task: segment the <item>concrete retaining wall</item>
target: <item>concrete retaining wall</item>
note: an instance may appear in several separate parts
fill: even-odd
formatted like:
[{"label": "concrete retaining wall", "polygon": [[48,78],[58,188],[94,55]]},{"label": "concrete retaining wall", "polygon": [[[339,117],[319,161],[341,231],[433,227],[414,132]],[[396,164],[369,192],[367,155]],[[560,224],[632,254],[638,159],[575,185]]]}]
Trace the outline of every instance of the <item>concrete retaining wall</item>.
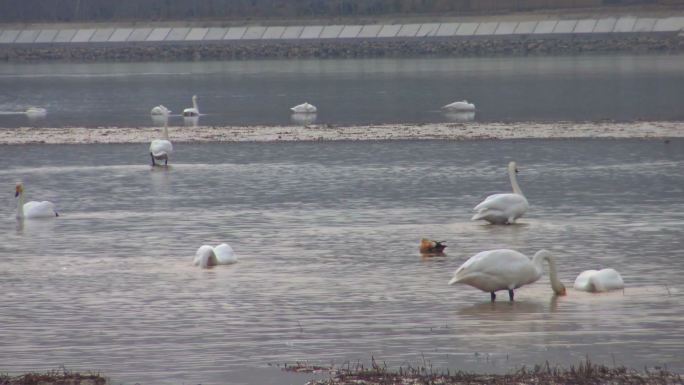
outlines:
[{"label": "concrete retaining wall", "polygon": [[117,28],[104,27],[100,28],[70,29],[8,29],[0,30],[0,44],[57,44],[112,43],[195,42],[199,43],[229,41],[269,41],[315,39],[349,39],[366,40],[399,38],[454,37],[465,38],[472,37],[518,35],[522,34],[535,35],[563,34],[567,35],[586,34],[619,34],[665,32],[678,32],[684,30],[684,14],[661,18],[624,16],[611,18],[561,20],[511,21],[502,21],[399,24],[305,26],[258,26],[214,28],[195,27]]}]

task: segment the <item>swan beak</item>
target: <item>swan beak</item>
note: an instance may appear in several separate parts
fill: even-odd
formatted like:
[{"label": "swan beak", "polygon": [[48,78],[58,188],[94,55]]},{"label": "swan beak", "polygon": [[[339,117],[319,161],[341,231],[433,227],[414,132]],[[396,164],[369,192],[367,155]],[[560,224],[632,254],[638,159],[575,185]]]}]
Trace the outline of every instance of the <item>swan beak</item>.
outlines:
[{"label": "swan beak", "polygon": [[18,189],[15,193],[15,198],[19,196],[19,192]]},{"label": "swan beak", "polygon": [[567,294],[566,289],[565,287],[561,287],[563,288],[557,293],[555,293],[559,296],[565,296]]},{"label": "swan beak", "polygon": [[515,172],[516,174],[520,172],[519,171],[516,167],[515,169]]},{"label": "swan beak", "polygon": [[15,198],[19,196],[23,191],[23,189],[21,185],[17,185],[15,189]]}]

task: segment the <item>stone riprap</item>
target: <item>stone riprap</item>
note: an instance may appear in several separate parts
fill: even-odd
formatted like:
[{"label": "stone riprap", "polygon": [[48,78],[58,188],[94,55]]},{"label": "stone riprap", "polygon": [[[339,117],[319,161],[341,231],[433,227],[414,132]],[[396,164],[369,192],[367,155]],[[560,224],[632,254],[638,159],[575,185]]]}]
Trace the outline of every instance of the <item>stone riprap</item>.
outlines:
[{"label": "stone riprap", "polygon": [[83,28],[49,26],[42,28],[0,27],[0,60],[11,61],[42,60],[74,60],[81,61],[104,60],[149,60],[302,57],[342,57],[414,55],[420,54],[477,55],[630,51],[636,52],[655,51],[684,52],[684,15],[675,14],[666,17],[608,16],[589,18],[547,18],[519,20],[496,19],[421,23],[389,23],[269,26],[255,25],[223,27],[161,26],[132,28],[106,26]]}]

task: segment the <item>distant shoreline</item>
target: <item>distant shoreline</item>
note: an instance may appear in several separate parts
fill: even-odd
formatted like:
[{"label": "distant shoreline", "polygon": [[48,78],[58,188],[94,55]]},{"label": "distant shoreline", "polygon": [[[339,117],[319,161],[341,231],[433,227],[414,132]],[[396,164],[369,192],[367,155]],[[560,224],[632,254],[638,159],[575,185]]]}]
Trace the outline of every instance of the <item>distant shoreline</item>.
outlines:
[{"label": "distant shoreline", "polygon": [[[177,143],[250,142],[301,142],[324,141],[370,141],[393,140],[465,140],[488,139],[562,139],[585,138],[684,138],[684,122],[650,121],[621,123],[605,122],[567,122],[545,123],[526,122],[518,123],[450,123],[418,124],[400,124],[345,126],[318,125],[304,126],[252,126],[214,127],[210,126],[169,128],[171,141]],[[162,129],[158,127],[110,127],[88,128],[80,127],[58,128],[34,128],[25,127],[0,129],[0,145],[46,144],[91,144],[146,143],[161,136]]]}]

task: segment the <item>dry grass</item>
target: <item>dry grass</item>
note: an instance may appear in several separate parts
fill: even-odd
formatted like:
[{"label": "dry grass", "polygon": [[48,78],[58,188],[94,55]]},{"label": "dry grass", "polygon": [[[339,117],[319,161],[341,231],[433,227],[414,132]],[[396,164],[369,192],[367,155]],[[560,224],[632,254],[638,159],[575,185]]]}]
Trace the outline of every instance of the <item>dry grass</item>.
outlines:
[{"label": "dry grass", "polygon": [[64,369],[59,370],[55,370],[44,373],[29,373],[13,377],[6,375],[0,374],[0,385],[105,385],[107,382],[106,378],[98,374],[89,373],[85,374],[72,372]]},{"label": "dry grass", "polygon": [[609,367],[591,363],[588,359],[568,369],[551,366],[547,363],[529,368],[524,367],[508,374],[479,374],[457,371],[435,372],[431,365],[426,364],[415,367],[401,367],[397,370],[390,370],[384,365],[379,365],[373,358],[371,367],[365,367],[359,363],[342,367],[324,367],[298,363],[294,365],[286,365],[281,369],[294,372],[330,373],[328,379],[310,381],[307,385],[443,385],[466,385],[550,384],[593,385],[605,384],[616,385],[656,385],[684,384],[680,375],[665,370],[645,371],[641,372],[623,367]]}]

